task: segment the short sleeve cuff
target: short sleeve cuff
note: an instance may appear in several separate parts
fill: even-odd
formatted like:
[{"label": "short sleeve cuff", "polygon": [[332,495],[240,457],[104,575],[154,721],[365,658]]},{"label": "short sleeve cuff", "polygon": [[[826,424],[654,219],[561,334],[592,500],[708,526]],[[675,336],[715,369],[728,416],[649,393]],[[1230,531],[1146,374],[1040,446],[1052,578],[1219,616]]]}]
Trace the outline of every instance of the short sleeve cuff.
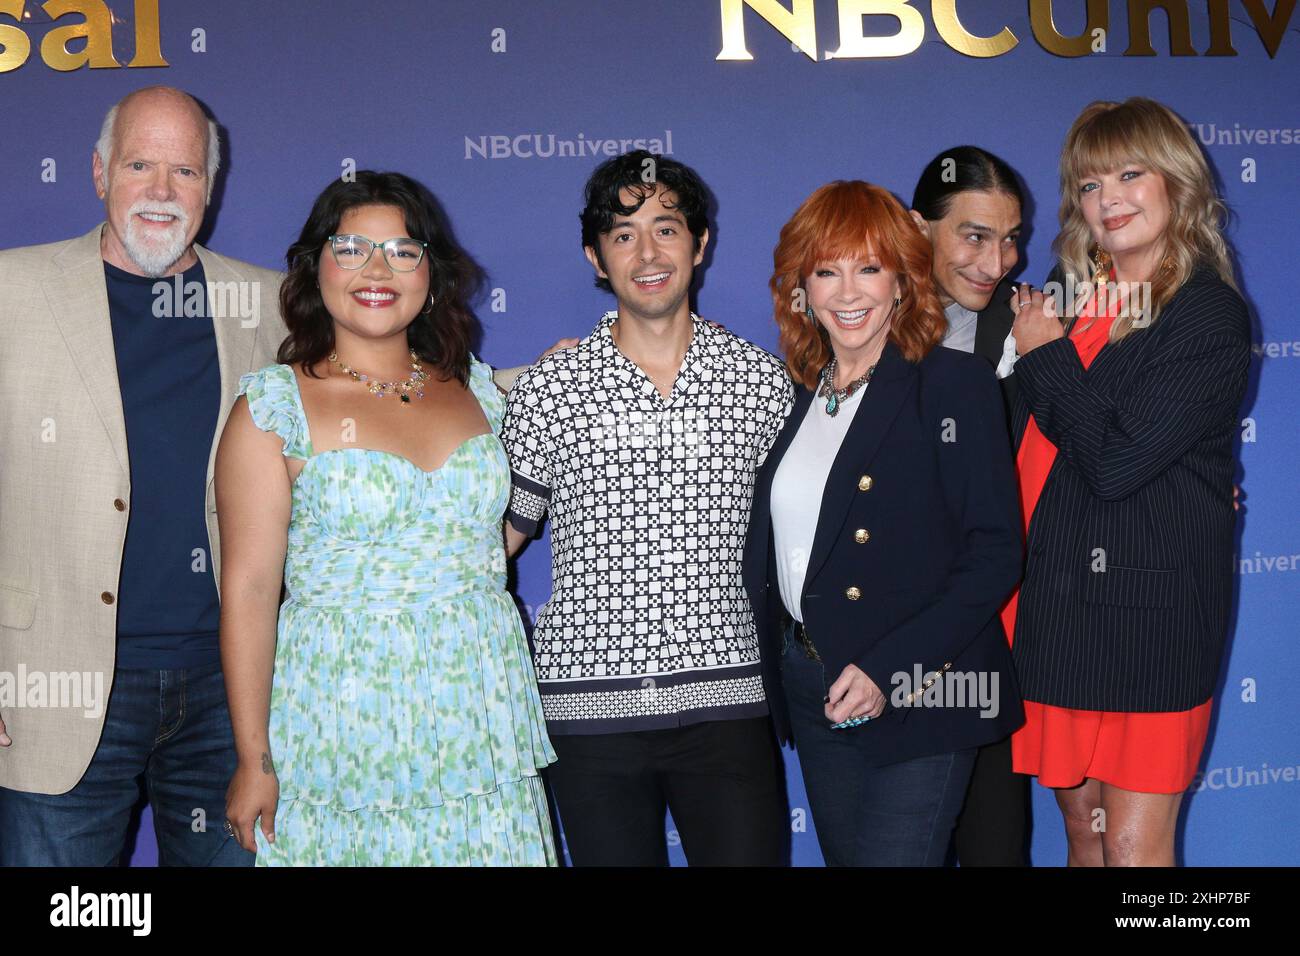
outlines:
[{"label": "short sleeve cuff", "polygon": [[512,485],[510,501],[506,513],[507,520],[520,532],[530,536],[535,535],[540,527],[550,499],[550,489],[539,483],[512,471]]}]

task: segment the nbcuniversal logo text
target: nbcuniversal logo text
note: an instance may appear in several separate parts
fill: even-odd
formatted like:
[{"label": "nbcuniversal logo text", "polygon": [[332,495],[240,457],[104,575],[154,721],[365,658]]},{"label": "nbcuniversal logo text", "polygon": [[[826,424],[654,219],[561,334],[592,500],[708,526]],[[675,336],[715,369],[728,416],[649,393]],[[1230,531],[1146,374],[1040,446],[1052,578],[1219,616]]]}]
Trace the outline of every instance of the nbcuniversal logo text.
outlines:
[{"label": "nbcuniversal logo text", "polygon": [[[92,69],[119,68],[123,66],[114,51],[113,27],[125,23],[101,0],[46,0],[31,7],[41,9],[49,22],[58,24],[39,41],[40,57],[48,67],[61,72],[69,72],[85,67]],[[0,74],[13,71],[25,64],[31,55],[33,39],[27,31],[34,26],[33,16],[25,0],[0,0],[0,15],[12,21],[13,25],[0,21]],[[125,65],[129,68],[170,66],[162,55],[158,0],[134,0],[134,57]],[[80,21],[60,22],[71,16],[80,16]]]},{"label": "nbcuniversal logo text", "polygon": [[621,138],[605,138],[589,137],[580,131],[575,138],[559,138],[553,133],[492,134],[475,137],[464,136],[464,159],[531,159],[611,157],[637,149],[644,149],[656,155],[673,155],[673,130],[664,130],[662,134],[651,137]]}]

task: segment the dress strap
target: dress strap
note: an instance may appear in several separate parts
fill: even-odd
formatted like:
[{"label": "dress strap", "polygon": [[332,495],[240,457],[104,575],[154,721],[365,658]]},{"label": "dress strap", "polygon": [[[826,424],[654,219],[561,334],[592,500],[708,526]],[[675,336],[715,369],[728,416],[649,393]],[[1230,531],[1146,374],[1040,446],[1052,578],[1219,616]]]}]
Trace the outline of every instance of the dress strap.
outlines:
[{"label": "dress strap", "polygon": [[503,421],[505,409],[505,397],[494,383],[492,368],[471,354],[470,387],[481,405],[494,433],[499,434]]},{"label": "dress strap", "polygon": [[238,388],[238,395],[246,395],[251,415],[258,428],[264,431],[273,432],[283,440],[283,454],[287,457],[305,459],[311,456],[310,440],[295,374],[289,365],[273,364],[241,376]]}]

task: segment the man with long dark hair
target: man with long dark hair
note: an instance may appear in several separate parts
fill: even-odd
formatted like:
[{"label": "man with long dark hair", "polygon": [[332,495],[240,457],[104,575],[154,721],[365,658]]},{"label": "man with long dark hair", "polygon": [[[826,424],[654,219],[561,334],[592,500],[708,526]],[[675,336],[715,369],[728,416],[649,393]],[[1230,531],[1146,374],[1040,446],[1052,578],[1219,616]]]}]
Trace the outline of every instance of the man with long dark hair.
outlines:
[{"label": "man with long dark hair", "polygon": [[[1003,160],[975,146],[959,146],[941,152],[924,168],[914,192],[911,215],[934,249],[932,271],[948,325],[942,345],[983,356],[995,368],[1009,415],[1015,401],[1015,339],[1010,333],[1014,317],[1009,303],[1014,289],[1006,277],[1018,263],[1024,196],[1017,175]],[[953,843],[962,866],[1027,866],[1027,838],[1029,814],[1028,777],[1012,772],[1009,737],[979,749],[964,807],[958,819]]]}]

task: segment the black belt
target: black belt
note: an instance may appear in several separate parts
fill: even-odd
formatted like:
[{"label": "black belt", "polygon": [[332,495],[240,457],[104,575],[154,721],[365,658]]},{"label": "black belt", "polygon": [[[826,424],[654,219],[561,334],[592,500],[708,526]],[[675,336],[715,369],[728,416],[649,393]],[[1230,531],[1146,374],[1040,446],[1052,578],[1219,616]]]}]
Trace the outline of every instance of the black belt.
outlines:
[{"label": "black belt", "polygon": [[803,651],[806,657],[817,662],[821,662],[821,657],[815,646],[809,637],[806,628],[803,623],[790,619],[788,629]]}]

